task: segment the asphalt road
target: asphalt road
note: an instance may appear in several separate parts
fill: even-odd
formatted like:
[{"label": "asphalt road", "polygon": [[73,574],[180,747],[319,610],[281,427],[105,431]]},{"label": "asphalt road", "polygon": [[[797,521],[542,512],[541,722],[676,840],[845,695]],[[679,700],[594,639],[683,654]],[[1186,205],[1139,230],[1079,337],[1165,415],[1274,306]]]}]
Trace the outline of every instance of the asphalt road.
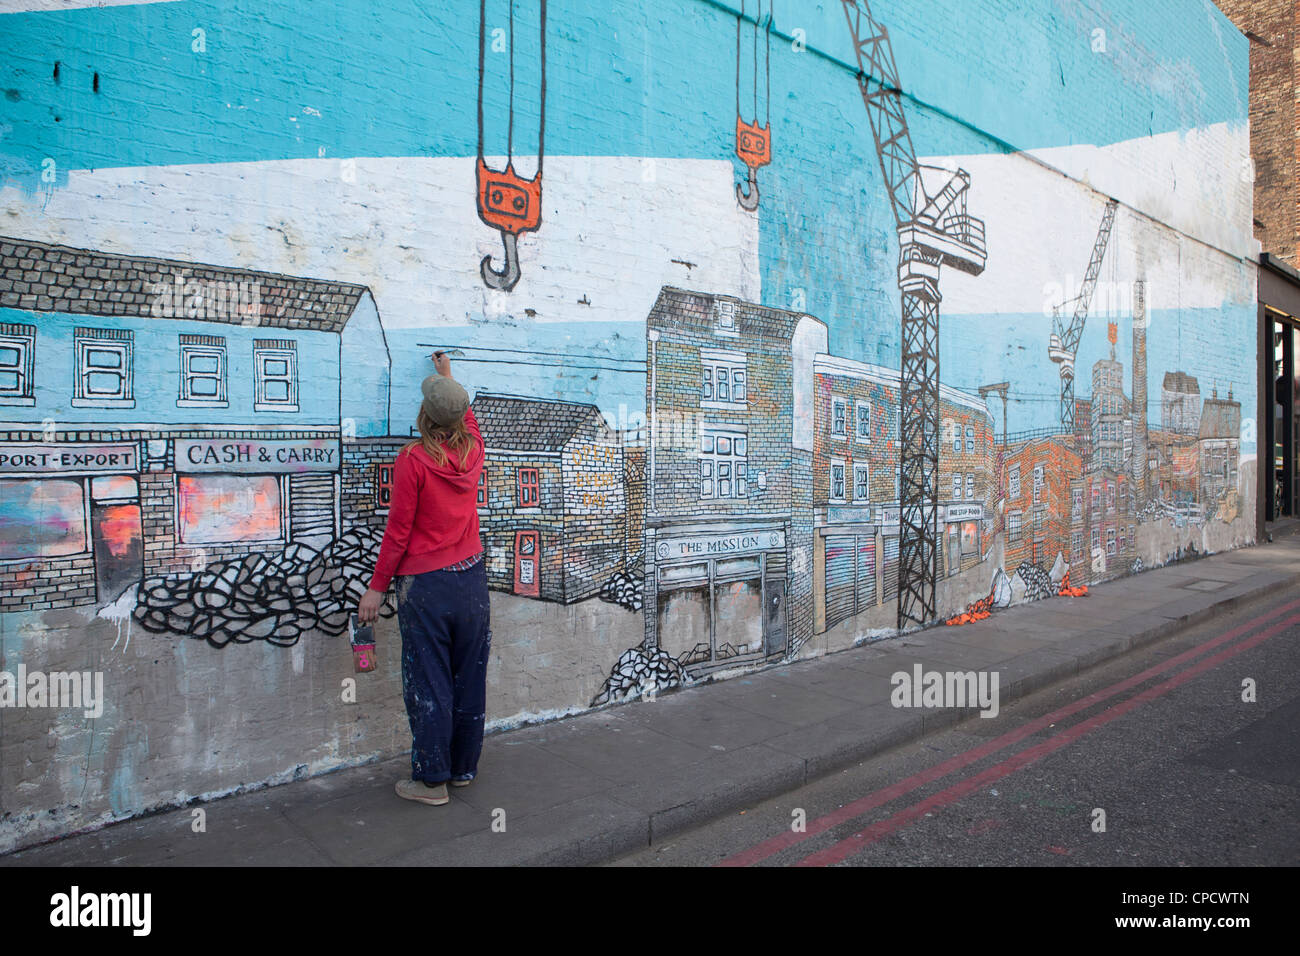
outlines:
[{"label": "asphalt road", "polygon": [[[1297,865],[1300,858],[1300,592],[1272,596],[1188,629],[1001,709],[997,718],[975,718],[820,780],[612,862],[615,866],[881,866],[1010,865],[1039,866],[1215,866]],[[1243,701],[1246,680],[1254,681],[1255,702]]]}]

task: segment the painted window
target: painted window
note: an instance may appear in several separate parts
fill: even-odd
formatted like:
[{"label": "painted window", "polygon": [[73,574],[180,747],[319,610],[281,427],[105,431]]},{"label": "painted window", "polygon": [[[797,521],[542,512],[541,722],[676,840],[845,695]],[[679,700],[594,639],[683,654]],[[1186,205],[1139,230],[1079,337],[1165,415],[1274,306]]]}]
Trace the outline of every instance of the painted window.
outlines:
[{"label": "painted window", "polygon": [[133,332],[129,330],[80,328],[74,330],[74,346],[76,365],[73,405],[87,407],[134,407],[132,388]]},{"label": "painted window", "polygon": [[1008,472],[1008,497],[1014,499],[1020,497],[1020,468],[1019,463],[1011,466]]},{"label": "painted window", "polygon": [[975,452],[975,430],[973,426],[966,426],[965,431],[965,442],[966,450],[969,454]]},{"label": "painted window", "polygon": [[979,543],[979,521],[969,521],[961,523],[961,554],[966,555],[978,553]]},{"label": "painted window", "polygon": [[34,325],[11,323],[0,323],[0,404],[16,404],[29,405],[34,404],[33,389],[33,369],[36,329]]},{"label": "painted window", "polygon": [[388,508],[391,503],[394,467],[392,463],[376,465],[376,506],[382,509]]},{"label": "painted window", "polygon": [[523,507],[539,507],[539,472],[537,468],[521,468],[517,471],[518,506]]},{"label": "painted window", "polygon": [[1013,511],[1008,513],[1007,520],[1008,537],[1010,541],[1016,541],[1020,540],[1022,532],[1022,520],[1023,516],[1021,511]]},{"label": "painted window", "polygon": [[715,300],[714,307],[714,316],[716,328],[721,331],[732,332],[736,331],[735,318],[735,302],[720,300]]},{"label": "painted window", "polygon": [[476,506],[480,508],[486,508],[488,503],[487,490],[487,468],[483,467],[480,471],[477,483],[476,492]]},{"label": "painted window", "polygon": [[962,496],[963,478],[961,474],[954,474],[952,480],[952,497],[959,500]]},{"label": "painted window", "polygon": [[702,430],[700,450],[700,498],[738,499],[747,497],[747,438],[744,433],[734,430],[707,427]]},{"label": "painted window", "polygon": [[1041,491],[1044,481],[1044,465],[1035,465],[1033,471],[1033,504],[1041,504]]},{"label": "painted window", "polygon": [[1106,531],[1106,553],[1113,556],[1116,552],[1116,532],[1113,528]]},{"label": "painted window", "polygon": [[856,416],[856,425],[855,436],[858,441],[865,442],[869,441],[871,437],[871,405],[866,402],[857,402],[855,406]]},{"label": "painted window", "polygon": [[178,404],[185,406],[210,406],[223,407],[227,405],[226,388],[226,344],[224,338],[214,336],[194,335],[180,335],[180,392]]},{"label": "painted window", "polygon": [[194,544],[275,540],[281,537],[282,498],[279,478],[275,476],[220,475],[181,475],[177,477],[177,517],[178,535],[181,543]]},{"label": "painted window", "polygon": [[840,438],[845,438],[847,434],[847,404],[845,400],[836,398],[832,403],[832,427],[831,432],[833,437]]},{"label": "painted window", "polygon": [[953,444],[953,451],[959,453],[962,451],[962,429],[960,423],[947,420],[944,424],[944,429],[947,434],[951,435],[951,439]]},{"label": "painted window", "polygon": [[1077,557],[1081,556],[1082,546],[1082,532],[1072,532],[1071,537],[1071,554]]},{"label": "painted window", "polygon": [[1100,530],[1094,527],[1091,532],[1090,543],[1092,551],[1095,552],[1099,550],[1100,546]]},{"label": "painted window", "polygon": [[1083,492],[1082,488],[1075,488],[1071,490],[1072,510],[1072,520],[1077,520],[1081,518],[1083,506]]},{"label": "painted window", "polygon": [[975,477],[974,473],[967,473],[965,484],[965,497],[972,500],[975,496]]},{"label": "painted window", "polygon": [[298,388],[296,343],[291,340],[254,340],[254,408],[258,411],[298,411]]},{"label": "painted window", "polygon": [[0,479],[0,536],[0,560],[49,558],[81,553],[89,550],[86,531],[83,481],[49,478],[45,479]]},{"label": "painted window", "polygon": [[840,461],[832,461],[830,467],[830,500],[835,501],[845,501],[845,463]]},{"label": "painted window", "polygon": [[706,403],[742,406],[746,404],[748,387],[745,353],[708,349],[702,349],[700,354],[701,360],[701,400]]},{"label": "painted window", "polygon": [[855,464],[853,469],[854,481],[854,500],[864,502],[868,501],[870,497],[869,478],[869,466],[864,464]]}]

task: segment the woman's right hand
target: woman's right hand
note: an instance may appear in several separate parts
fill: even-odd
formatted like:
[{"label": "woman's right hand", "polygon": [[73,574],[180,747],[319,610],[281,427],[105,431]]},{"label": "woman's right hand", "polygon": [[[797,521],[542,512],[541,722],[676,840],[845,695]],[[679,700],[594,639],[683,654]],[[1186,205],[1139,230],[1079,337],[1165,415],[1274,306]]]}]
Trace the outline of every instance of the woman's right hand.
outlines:
[{"label": "woman's right hand", "polygon": [[433,353],[432,357],[437,373],[445,377],[451,377],[450,368],[450,358],[445,352],[440,351]]},{"label": "woman's right hand", "polygon": [[377,620],[384,598],[384,593],[368,588],[359,602],[357,616],[360,624],[370,624]]}]

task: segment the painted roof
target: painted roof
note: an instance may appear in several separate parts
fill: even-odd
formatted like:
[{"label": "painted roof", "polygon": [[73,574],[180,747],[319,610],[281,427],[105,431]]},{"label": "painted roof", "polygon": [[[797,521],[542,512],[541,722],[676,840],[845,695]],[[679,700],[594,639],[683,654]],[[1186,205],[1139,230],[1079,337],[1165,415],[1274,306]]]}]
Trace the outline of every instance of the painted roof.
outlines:
[{"label": "painted roof", "polygon": [[1198,439],[1236,439],[1240,437],[1241,415],[1241,403],[1235,400],[1212,397],[1203,402]]},{"label": "painted roof", "polygon": [[[901,370],[895,369],[820,352],[814,359],[814,374],[837,375],[869,381],[899,390],[901,386]],[[968,407],[975,411],[991,418],[991,414],[984,399],[941,383],[939,389],[941,399]]]},{"label": "painted roof", "polygon": [[1174,372],[1165,372],[1162,388],[1167,391],[1191,394],[1199,394],[1199,384],[1196,378],[1180,371]]},{"label": "painted roof", "polygon": [[[367,291],[367,286],[176,260],[124,255],[0,236],[0,306],[36,311],[92,315],[192,319],[247,326],[341,332]],[[251,301],[253,285],[257,288],[256,317],[246,317],[233,306],[194,316],[180,303],[166,309],[166,292],[177,288],[175,276],[204,283],[224,283],[232,289],[244,283]],[[201,293],[213,303],[211,285]]]},{"label": "painted roof", "polygon": [[576,403],[478,392],[471,404],[487,449],[552,453],[561,451],[583,426],[594,420],[603,428],[606,424],[597,406],[592,404]]}]

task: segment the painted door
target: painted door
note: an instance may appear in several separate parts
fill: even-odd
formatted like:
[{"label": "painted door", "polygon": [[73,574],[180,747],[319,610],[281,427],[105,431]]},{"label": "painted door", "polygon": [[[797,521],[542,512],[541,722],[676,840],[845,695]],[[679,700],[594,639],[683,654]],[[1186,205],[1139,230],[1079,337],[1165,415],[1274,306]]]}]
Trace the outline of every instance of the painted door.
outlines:
[{"label": "painted door", "polygon": [[538,597],[540,593],[540,537],[538,531],[518,531],[515,536],[514,593],[526,596]]},{"label": "painted door", "polygon": [[91,511],[93,548],[99,602],[115,601],[126,589],[139,583],[143,577],[143,553],[141,509],[137,502],[102,503],[94,502]]},{"label": "painted door", "polygon": [[769,656],[786,652],[786,582],[781,579],[768,578],[765,582],[764,613],[764,626],[765,654]]}]

